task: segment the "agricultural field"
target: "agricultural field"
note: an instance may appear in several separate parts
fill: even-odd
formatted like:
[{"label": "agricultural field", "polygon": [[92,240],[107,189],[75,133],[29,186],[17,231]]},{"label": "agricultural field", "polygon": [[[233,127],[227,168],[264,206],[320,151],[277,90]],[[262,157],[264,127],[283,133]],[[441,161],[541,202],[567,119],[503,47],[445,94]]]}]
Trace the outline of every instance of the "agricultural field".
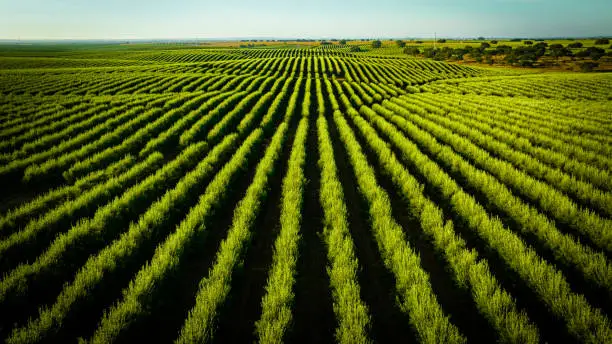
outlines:
[{"label": "agricultural field", "polygon": [[612,73],[541,72],[524,69],[483,68],[373,51],[351,52],[349,46],[284,44],[245,48],[221,45],[118,44],[110,45],[0,47],[0,338],[7,343],[72,343],[81,340],[93,343],[248,343],[306,342],[311,343],[612,343]]}]

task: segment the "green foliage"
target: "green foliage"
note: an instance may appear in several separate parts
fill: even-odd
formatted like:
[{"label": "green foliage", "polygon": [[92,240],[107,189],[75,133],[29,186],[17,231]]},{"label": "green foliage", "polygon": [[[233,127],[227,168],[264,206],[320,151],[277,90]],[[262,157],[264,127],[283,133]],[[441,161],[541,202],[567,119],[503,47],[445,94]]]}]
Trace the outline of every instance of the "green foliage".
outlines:
[{"label": "green foliage", "polygon": [[599,64],[594,62],[583,62],[585,63],[581,63],[580,66],[581,71],[586,72],[591,72],[596,68],[600,65]]},{"label": "green foliage", "polygon": [[293,289],[295,282],[295,267],[298,255],[298,244],[300,237],[300,226],[302,222],[301,215],[305,182],[303,167],[305,162],[305,144],[308,128],[308,116],[302,118],[298,126],[289,161],[287,174],[283,179],[281,212],[280,219],[281,229],[274,246],[274,256],[266,287],[267,291],[261,302],[262,308],[261,318],[255,324],[258,337],[260,342],[271,343],[282,343],[284,336],[288,329],[292,319],[291,307],[294,297]]},{"label": "green foliage", "polygon": [[[262,137],[262,130],[255,130],[244,142],[232,158],[219,172],[206,188],[197,205],[191,209],[186,217],[164,243],[157,247],[150,264],[145,265],[131,282],[121,301],[116,304],[106,313],[92,338],[93,343],[104,343],[115,340],[120,334],[128,329],[132,319],[136,319],[141,316],[151,298],[144,297],[155,292],[155,288],[177,268],[189,242],[198,233],[207,230],[207,218],[222,201],[225,194],[224,190],[234,178],[235,174],[247,161],[248,156],[254,146]],[[110,263],[108,256],[117,259],[133,253],[138,243],[144,243],[149,229],[163,225],[164,215],[169,212],[191,187],[197,185],[198,181],[210,174],[224,150],[231,149],[236,140],[236,136],[229,136],[222,143],[172,190],[168,192],[158,201],[140,218],[138,223],[132,226],[115,245],[109,247],[108,252],[101,252],[100,259],[107,253],[107,259],[91,260],[91,267],[87,266],[81,270],[83,275],[90,274],[97,270],[106,271],[114,268]]]},{"label": "green foliage", "polygon": [[[548,286],[537,289],[542,301],[546,302],[558,316],[564,318],[569,331],[578,338],[589,338],[590,342],[606,341],[612,334],[609,329],[607,320],[597,309],[593,309],[582,296],[572,293],[567,282],[562,277],[559,272],[536,255],[532,250],[528,250],[519,238],[503,227],[502,223],[495,219],[486,220],[488,216],[483,208],[477,204],[475,200],[466,194],[449,189],[449,183],[441,185],[442,192],[450,197],[456,211],[465,214],[464,218],[472,228],[478,232],[480,236],[501,253],[507,264],[523,277],[527,283],[535,286],[541,283],[541,274],[547,274],[551,277],[544,280],[550,281]],[[435,138],[419,129],[413,124],[405,120],[396,121],[397,117],[389,117],[395,123],[401,123],[401,129],[409,134],[410,138],[422,143],[427,141],[434,145],[438,145]],[[459,160],[456,155],[449,149],[432,148],[427,151],[437,151],[439,155],[446,151],[455,166]],[[389,103],[384,104],[391,109],[411,118],[416,118],[407,111]],[[597,332],[592,332],[590,328],[597,328]],[[531,264],[524,264],[527,260]],[[433,179],[434,174],[430,174]],[[472,174],[473,178],[477,175]]]},{"label": "green foliage", "polygon": [[372,48],[381,48],[382,46],[382,42],[379,40],[373,40],[371,44]]},{"label": "green foliage", "polygon": [[[395,185],[402,193],[406,200],[406,205],[413,215],[418,218],[425,233],[432,238],[437,250],[445,255],[452,268],[455,280],[463,288],[470,288],[476,305],[485,316],[500,333],[501,341],[508,342],[538,343],[538,332],[535,326],[531,324],[525,314],[517,310],[514,300],[499,284],[492,275],[485,264],[477,263],[477,258],[474,252],[467,249],[465,242],[454,233],[451,221],[445,223],[442,212],[433,202],[423,196],[421,191],[423,186],[418,183],[416,179],[407,172],[396,158],[384,141],[380,139],[369,124],[355,113],[351,116],[357,128],[361,131],[379,159],[381,169],[392,179]],[[435,164],[426,161],[425,156],[421,154],[416,146],[409,141],[395,128],[370,109],[365,106],[361,108],[360,113],[377,127],[403,152],[404,156],[417,160],[420,167],[424,169],[428,169],[428,173],[434,173]],[[385,111],[376,104],[380,111]],[[442,175],[438,170],[437,175]]]},{"label": "green foliage", "polygon": [[279,157],[282,146],[285,141],[288,121],[281,124],[272,138],[263,158],[257,166],[255,176],[244,197],[235,208],[231,226],[226,237],[221,244],[216,256],[215,262],[208,275],[200,282],[195,305],[191,310],[181,330],[177,343],[189,343],[210,341],[214,332],[214,322],[217,316],[217,310],[222,304],[230,291],[232,274],[250,238],[253,223],[263,200],[266,196],[269,182]]},{"label": "green foliage", "polygon": [[419,55],[421,52],[419,48],[418,47],[410,46],[409,47],[405,47],[403,51],[405,54],[412,55]]},{"label": "green foliage", "polygon": [[339,111],[334,111],[334,119],[356,175],[359,189],[361,193],[368,202],[372,229],[383,260],[387,268],[392,272],[396,279],[396,287],[402,311],[407,312],[410,317],[410,323],[421,341],[427,343],[464,343],[465,339],[443,313],[432,291],[426,274],[420,267],[419,258],[406,243],[402,229],[391,216],[391,209],[389,198],[383,189],[377,184],[373,169],[368,165],[367,161],[348,124]]},{"label": "green foliage", "polygon": [[333,149],[327,126],[327,122],[323,116],[319,116],[317,123],[320,157],[318,163],[321,173],[321,187],[319,198],[324,211],[324,234],[328,250],[327,254],[331,267],[328,271],[334,304],[334,311],[338,320],[338,327],[336,331],[336,338],[339,343],[368,343],[368,328],[370,322],[367,305],[361,300],[359,284],[357,278],[359,266],[354,250],[348,225],[348,218],[342,190],[334,160]]}]

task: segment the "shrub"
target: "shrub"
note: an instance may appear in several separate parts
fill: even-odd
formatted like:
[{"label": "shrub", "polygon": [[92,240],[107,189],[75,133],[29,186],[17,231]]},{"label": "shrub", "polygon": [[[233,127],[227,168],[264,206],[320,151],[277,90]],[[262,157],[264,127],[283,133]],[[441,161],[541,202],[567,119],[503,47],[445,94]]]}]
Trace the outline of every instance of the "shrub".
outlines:
[{"label": "shrub", "polygon": [[380,40],[376,40],[372,42],[372,48],[380,48],[382,46],[382,42]]}]

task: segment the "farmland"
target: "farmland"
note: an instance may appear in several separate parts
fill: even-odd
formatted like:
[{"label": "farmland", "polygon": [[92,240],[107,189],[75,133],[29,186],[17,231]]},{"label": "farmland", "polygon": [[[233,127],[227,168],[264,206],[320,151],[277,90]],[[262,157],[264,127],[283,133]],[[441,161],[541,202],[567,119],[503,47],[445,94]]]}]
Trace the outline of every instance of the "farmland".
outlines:
[{"label": "farmland", "polygon": [[119,44],[113,45],[0,47],[0,337],[8,343],[134,342],[219,343],[252,342],[435,343],[612,343],[612,73],[541,72],[522,69],[488,68],[423,59],[399,53],[351,52],[349,45],[284,45],[244,48],[210,45]]}]

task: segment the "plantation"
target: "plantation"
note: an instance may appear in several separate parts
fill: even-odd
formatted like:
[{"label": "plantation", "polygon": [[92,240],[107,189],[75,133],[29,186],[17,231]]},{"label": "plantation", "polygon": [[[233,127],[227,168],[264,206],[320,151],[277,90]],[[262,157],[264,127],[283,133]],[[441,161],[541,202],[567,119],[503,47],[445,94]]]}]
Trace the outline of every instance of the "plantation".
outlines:
[{"label": "plantation", "polygon": [[612,73],[537,73],[532,70],[482,68],[413,57],[384,48],[359,51],[344,44],[209,46],[181,45],[109,45],[0,47],[0,338],[7,343],[135,342],[218,343],[262,342],[363,343],[612,343]]}]

